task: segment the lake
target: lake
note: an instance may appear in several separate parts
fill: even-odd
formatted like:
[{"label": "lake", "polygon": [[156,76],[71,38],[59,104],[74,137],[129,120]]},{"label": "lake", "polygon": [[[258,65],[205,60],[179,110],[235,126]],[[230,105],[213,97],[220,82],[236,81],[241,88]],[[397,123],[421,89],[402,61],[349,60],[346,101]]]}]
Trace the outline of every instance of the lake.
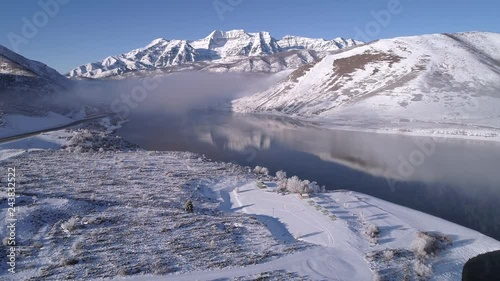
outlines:
[{"label": "lake", "polygon": [[121,136],[147,150],[175,150],[196,152],[214,160],[230,162],[252,167],[259,165],[267,167],[273,175],[278,170],[285,170],[289,176],[296,175],[303,179],[314,180],[330,189],[347,189],[360,192],[431,214],[479,231],[500,241],[500,173],[500,143],[485,141],[422,137],[371,132],[326,129],[317,124],[284,117],[247,115],[236,115],[218,112],[194,112],[176,115],[155,111],[150,113],[143,112],[132,114],[129,121],[118,132]]}]

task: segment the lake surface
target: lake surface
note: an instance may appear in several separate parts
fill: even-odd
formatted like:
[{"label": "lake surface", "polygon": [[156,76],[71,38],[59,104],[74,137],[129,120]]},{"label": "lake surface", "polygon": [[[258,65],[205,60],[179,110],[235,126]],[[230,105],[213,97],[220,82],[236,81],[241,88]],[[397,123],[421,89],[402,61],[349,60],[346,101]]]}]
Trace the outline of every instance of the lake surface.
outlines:
[{"label": "lake surface", "polygon": [[303,179],[314,180],[330,189],[348,189],[364,193],[440,217],[479,231],[496,239],[500,240],[500,155],[500,143],[484,141],[406,136],[402,135],[325,129],[316,124],[283,117],[244,115],[232,115],[228,113],[212,113],[202,112],[179,115],[155,112],[134,114],[118,133],[126,139],[148,150],[170,150],[189,151],[206,155],[210,159],[235,163],[252,167],[259,165],[268,167],[272,175],[278,170],[285,170],[289,176],[296,175]]}]

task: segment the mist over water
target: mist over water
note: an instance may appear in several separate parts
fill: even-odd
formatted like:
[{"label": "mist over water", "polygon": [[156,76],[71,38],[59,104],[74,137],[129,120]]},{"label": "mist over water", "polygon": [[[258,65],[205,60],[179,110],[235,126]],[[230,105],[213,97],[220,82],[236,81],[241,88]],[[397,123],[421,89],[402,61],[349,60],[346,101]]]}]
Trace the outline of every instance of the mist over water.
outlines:
[{"label": "mist over water", "polygon": [[221,73],[183,72],[166,75],[161,75],[139,79],[140,78],[132,78],[121,80],[94,81],[88,80],[77,81],[70,92],[59,96],[54,102],[60,106],[71,108],[78,107],[85,104],[107,110],[111,110],[120,115],[127,111],[126,118],[132,111],[136,114],[156,112],[167,112],[179,114],[187,112],[194,108],[216,106],[222,102],[258,92],[269,87],[285,77],[287,72],[270,75],[254,73]]}]

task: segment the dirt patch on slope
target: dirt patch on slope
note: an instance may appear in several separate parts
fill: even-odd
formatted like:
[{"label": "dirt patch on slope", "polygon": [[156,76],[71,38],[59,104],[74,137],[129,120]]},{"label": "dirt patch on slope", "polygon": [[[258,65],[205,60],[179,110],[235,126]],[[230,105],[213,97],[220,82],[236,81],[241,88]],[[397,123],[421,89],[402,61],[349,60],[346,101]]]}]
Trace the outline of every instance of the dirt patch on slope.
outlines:
[{"label": "dirt patch on slope", "polygon": [[352,56],[335,60],[333,64],[335,72],[340,76],[349,76],[357,70],[364,69],[367,64],[377,62],[388,62],[390,68],[395,63],[400,62],[402,58],[396,55],[386,53],[378,52],[365,52],[365,53]]}]

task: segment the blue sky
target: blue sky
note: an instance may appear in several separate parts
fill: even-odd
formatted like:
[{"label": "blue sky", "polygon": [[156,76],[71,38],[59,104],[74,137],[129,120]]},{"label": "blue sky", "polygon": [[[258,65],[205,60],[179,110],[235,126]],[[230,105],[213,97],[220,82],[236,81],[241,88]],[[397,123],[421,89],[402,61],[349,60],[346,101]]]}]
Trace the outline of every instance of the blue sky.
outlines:
[{"label": "blue sky", "polygon": [[[367,38],[373,39],[430,33],[470,31],[474,30],[500,32],[500,1],[494,0],[477,1],[451,0],[306,0],[302,1],[288,0],[147,0],[140,1],[125,0],[2,0],[0,14],[0,44],[17,51],[28,58],[41,61],[63,73],[79,65],[144,46],[159,36],[168,39],[198,39],[206,36],[213,30],[245,29],[250,32],[268,30],[276,39],[288,34],[330,39],[338,36],[359,39]],[[386,24],[384,16],[377,20],[376,13],[383,15],[390,14],[391,19]],[[25,27],[27,20],[36,28],[36,32]],[[39,3],[50,4],[48,11],[56,11],[50,14]]]}]

